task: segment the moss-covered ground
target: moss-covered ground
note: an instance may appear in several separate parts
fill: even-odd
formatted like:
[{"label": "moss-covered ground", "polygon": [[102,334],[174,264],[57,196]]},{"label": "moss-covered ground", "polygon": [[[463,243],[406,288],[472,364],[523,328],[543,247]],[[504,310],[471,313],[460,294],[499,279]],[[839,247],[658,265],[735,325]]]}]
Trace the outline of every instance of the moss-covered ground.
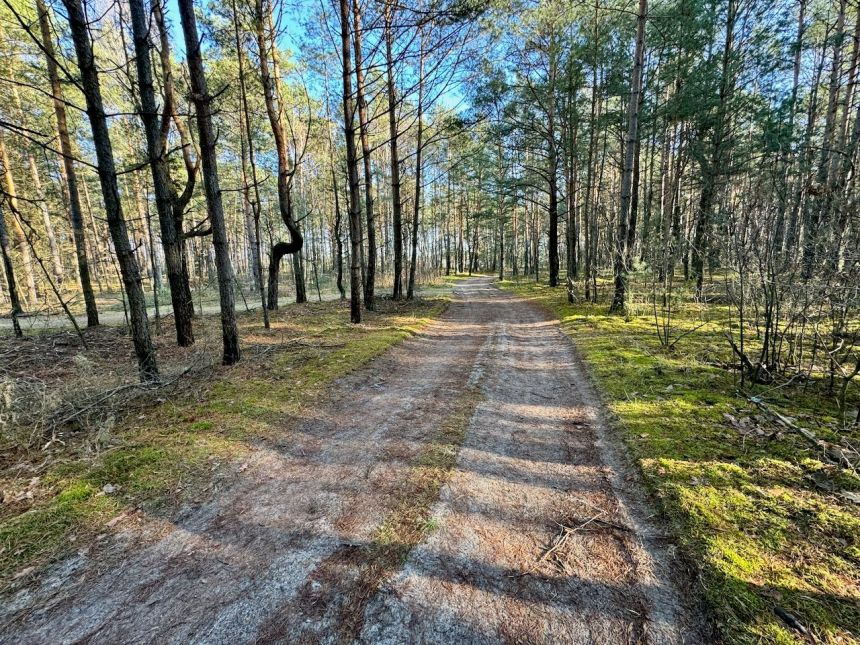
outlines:
[{"label": "moss-covered ground", "polygon": [[[406,303],[379,301],[376,312],[366,312],[361,325],[350,325],[347,305],[337,301],[285,307],[273,314],[271,330],[263,330],[258,314],[242,314],[239,320],[244,357],[238,365],[189,374],[183,392],[118,423],[106,437],[76,436],[59,454],[55,452],[46,466],[39,454],[22,455],[22,460],[0,472],[0,488],[9,501],[0,506],[0,590],[21,582],[47,564],[112,530],[112,519],[140,507],[150,515],[169,515],[178,505],[204,493],[219,465],[237,462],[259,442],[277,441],[304,407],[323,401],[332,382],[366,363],[393,345],[420,330],[445,309],[447,299],[437,296]],[[219,336],[217,317],[198,320],[198,345]],[[35,478],[22,473],[39,472]]]},{"label": "moss-covered ground", "polygon": [[[669,351],[658,341],[652,308],[646,302],[631,306],[626,316],[609,315],[607,302],[568,304],[566,291],[524,280],[501,285],[551,310],[584,359],[653,495],[657,498],[687,557],[700,567],[702,589],[721,632],[729,643],[860,643],[860,511],[850,498],[860,490],[860,477],[826,461],[820,450],[795,432],[787,431],[749,398],[753,397],[821,437],[833,439],[838,429],[857,440],[858,428],[844,430],[835,398],[823,383],[783,386],[748,386],[741,392],[738,374],[726,366],[732,363],[731,351],[722,332],[726,327],[728,311],[719,307],[679,303],[672,338],[688,333]],[[851,405],[857,406],[856,384]]]}]

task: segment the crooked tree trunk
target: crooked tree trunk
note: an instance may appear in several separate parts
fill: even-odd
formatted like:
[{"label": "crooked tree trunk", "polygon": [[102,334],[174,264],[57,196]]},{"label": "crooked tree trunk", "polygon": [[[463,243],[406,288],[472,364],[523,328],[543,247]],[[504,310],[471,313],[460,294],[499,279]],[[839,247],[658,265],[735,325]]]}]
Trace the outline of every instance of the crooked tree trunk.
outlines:
[{"label": "crooked tree trunk", "polygon": [[[273,46],[271,50],[272,62],[272,76],[276,80],[275,89],[278,100],[279,111],[282,121],[286,119],[285,112],[280,93],[280,82],[281,78],[278,47],[274,43],[275,28],[273,23],[271,0],[269,2],[266,17],[269,33],[273,35]],[[303,303],[307,302],[306,288],[304,270],[303,247],[300,247],[297,251],[290,253],[293,267],[294,284],[296,292],[296,303]],[[291,239],[295,240],[295,233],[301,236],[299,223],[293,220],[295,231],[290,230]],[[292,175],[297,170],[295,162],[292,168]],[[298,147],[294,141],[294,147]]]},{"label": "crooked tree trunk", "polygon": [[192,0],[179,0],[180,16],[184,35],[193,103],[195,105],[206,199],[212,233],[220,301],[223,349],[223,363],[228,366],[240,360],[239,341],[234,309],[233,276],[218,173],[214,131],[212,123],[211,106],[212,99],[208,92]]},{"label": "crooked tree trunk", "polygon": [[351,323],[361,323],[361,276],[360,255],[361,249],[360,194],[357,154],[355,139],[355,115],[351,79],[352,75],[349,28],[349,12],[348,0],[339,0],[340,14],[342,61],[344,128],[347,157],[347,169],[349,188],[349,220],[351,249],[350,258],[350,303]]},{"label": "crooked tree trunk", "polygon": [[141,283],[140,270],[128,237],[128,232],[120,198],[110,136],[88,29],[88,22],[82,0],[63,0],[67,13],[78,64],[81,74],[81,85],[85,97],[98,165],[98,174],[102,191],[108,226],[116,254],[128,304],[133,342],[138,362],[140,377],[143,382],[158,380],[158,370],[155,352],[151,340],[144,294]]},{"label": "crooked tree trunk", "polygon": [[343,281],[343,253],[342,224],[342,215],[339,197],[339,192],[334,165],[332,165],[332,178],[334,197],[334,201],[335,217],[334,221],[333,232],[336,249],[336,285],[339,292],[341,300],[345,300],[346,296]]},{"label": "crooked tree trunk", "polygon": [[[183,259],[182,231],[177,229],[169,168],[167,160],[167,133],[159,122],[150,53],[150,41],[149,26],[143,0],[129,0],[137,68],[138,88],[141,104],[141,113],[147,145],[147,152],[152,178],[166,269],[171,293],[177,344],[186,348],[194,343],[192,320],[193,316],[193,304],[188,278]],[[169,120],[172,106],[166,101],[164,120]]]},{"label": "crooked tree trunk", "polygon": [[610,312],[620,312],[626,307],[627,295],[628,265],[630,246],[629,232],[634,218],[633,208],[634,172],[635,159],[638,152],[638,128],[644,54],[645,26],[647,7],[647,0],[639,0],[636,41],[627,118],[627,129],[624,145],[624,162],[621,181],[621,194],[614,254],[614,282],[615,290]]},{"label": "crooked tree trunk", "polygon": [[52,100],[59,138],[62,162],[69,205],[69,212],[78,268],[78,274],[84,299],[88,327],[97,326],[99,321],[95,298],[91,282],[89,263],[87,257],[83,218],[76,171],[74,167],[74,158],[68,128],[64,100],[55,57],[55,51],[48,10],[43,0],[36,0],[36,6],[40,27],[42,46],[45,53],[48,75],[51,86]]},{"label": "crooked tree trunk", "polygon": [[[290,235],[290,242],[279,241],[272,247],[268,272],[268,308],[275,311],[278,307],[278,289],[281,260],[285,256],[299,253],[303,245],[303,238],[293,218],[291,191],[295,169],[291,166],[287,146],[286,133],[283,126],[281,101],[277,86],[278,76],[271,73],[269,65],[269,49],[277,47],[266,35],[266,12],[263,0],[256,0],[255,9],[255,23],[257,44],[259,52],[259,64],[267,114],[275,143],[278,162],[278,172],[277,185],[280,216]],[[293,262],[296,275],[296,302],[306,302],[303,277],[300,263]]]}]

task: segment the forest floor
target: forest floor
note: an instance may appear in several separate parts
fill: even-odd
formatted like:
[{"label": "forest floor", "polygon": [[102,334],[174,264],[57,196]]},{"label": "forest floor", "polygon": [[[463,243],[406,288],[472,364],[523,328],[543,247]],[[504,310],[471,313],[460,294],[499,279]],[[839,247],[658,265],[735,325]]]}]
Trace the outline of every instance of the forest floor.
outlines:
[{"label": "forest floor", "polygon": [[[438,300],[400,309],[387,302],[359,328],[334,321],[335,303],[285,309],[269,337],[245,331],[246,359],[237,367],[216,369],[206,386],[163,396],[166,400],[88,442],[90,458],[59,460],[30,481],[34,491],[17,512],[0,514],[0,561],[6,586],[0,612],[0,642],[399,642],[710,643],[708,624],[699,612],[687,566],[653,512],[615,434],[603,423],[600,404],[572,345],[551,315],[522,297],[498,290],[487,277],[457,281],[452,300],[440,318]],[[266,338],[282,338],[265,350]]]},{"label": "forest floor", "polygon": [[[860,399],[853,384],[845,411],[838,410],[836,396],[824,374],[765,385],[741,384],[725,331],[731,328],[737,333],[737,321],[725,305],[696,303],[681,293],[669,336],[673,347],[663,348],[658,338],[647,286],[636,282],[626,317],[607,314],[612,283],[601,284],[601,301],[568,303],[566,291],[526,280],[502,283],[507,290],[545,308],[557,319],[585,361],[616,427],[655,498],[687,557],[700,568],[699,581],[723,638],[731,643],[860,643],[860,476],[833,457],[840,447],[860,446],[860,428],[855,423]],[[751,352],[755,348],[756,328],[750,324],[746,334]],[[795,429],[799,426],[814,434],[814,444]]]}]

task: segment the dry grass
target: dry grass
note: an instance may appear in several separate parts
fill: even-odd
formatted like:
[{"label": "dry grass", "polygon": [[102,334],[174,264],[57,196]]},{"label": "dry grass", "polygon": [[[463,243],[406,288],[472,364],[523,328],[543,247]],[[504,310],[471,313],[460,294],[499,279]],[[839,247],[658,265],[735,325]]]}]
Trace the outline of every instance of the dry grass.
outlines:
[{"label": "dry grass", "polygon": [[[438,298],[407,303],[379,302],[378,312],[368,312],[362,325],[350,325],[345,303],[330,302],[284,307],[272,316],[272,329],[264,330],[256,314],[239,315],[243,359],[236,367],[220,367],[220,325],[217,317],[204,317],[194,322],[198,342],[190,349],[175,348],[167,331],[156,338],[161,370],[170,384],[156,389],[136,387],[136,371],[130,339],[116,329],[102,329],[86,333],[100,340],[84,350],[70,334],[41,334],[25,340],[0,339],[0,355],[17,356],[3,377],[16,388],[28,388],[27,397],[8,396],[9,406],[0,402],[0,419],[5,413],[4,448],[0,465],[0,587],[17,586],[56,558],[91,543],[97,535],[122,528],[114,519],[133,515],[136,508],[144,508],[151,517],[167,516],[181,504],[206,496],[209,484],[258,442],[277,440],[302,406],[314,404],[330,384],[421,329],[446,308],[445,300]],[[47,366],[37,357],[49,348],[61,348]]]}]

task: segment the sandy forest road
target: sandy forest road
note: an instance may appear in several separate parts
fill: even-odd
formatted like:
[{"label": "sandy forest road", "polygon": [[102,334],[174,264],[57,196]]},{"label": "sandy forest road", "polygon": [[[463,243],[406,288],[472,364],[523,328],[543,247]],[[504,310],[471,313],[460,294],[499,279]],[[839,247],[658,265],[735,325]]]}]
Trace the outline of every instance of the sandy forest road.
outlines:
[{"label": "sandy forest road", "polygon": [[[597,404],[566,337],[544,313],[493,286],[488,278],[475,278],[456,287],[457,298],[438,322],[339,383],[335,395],[286,431],[279,446],[261,446],[231,486],[204,506],[186,509],[157,539],[142,541],[130,525],[98,559],[79,555],[57,566],[39,585],[22,591],[0,604],[0,643],[116,642],[231,643],[261,642],[706,643],[695,618],[684,608],[663,535],[643,518],[649,514],[624,487],[632,487],[599,420]],[[357,552],[371,552],[378,526],[392,509],[412,463],[454,409],[464,387],[471,382],[481,392],[454,469],[431,513],[434,530],[410,553],[404,566],[382,585],[365,594]],[[560,542],[561,525],[575,529]]]}]

